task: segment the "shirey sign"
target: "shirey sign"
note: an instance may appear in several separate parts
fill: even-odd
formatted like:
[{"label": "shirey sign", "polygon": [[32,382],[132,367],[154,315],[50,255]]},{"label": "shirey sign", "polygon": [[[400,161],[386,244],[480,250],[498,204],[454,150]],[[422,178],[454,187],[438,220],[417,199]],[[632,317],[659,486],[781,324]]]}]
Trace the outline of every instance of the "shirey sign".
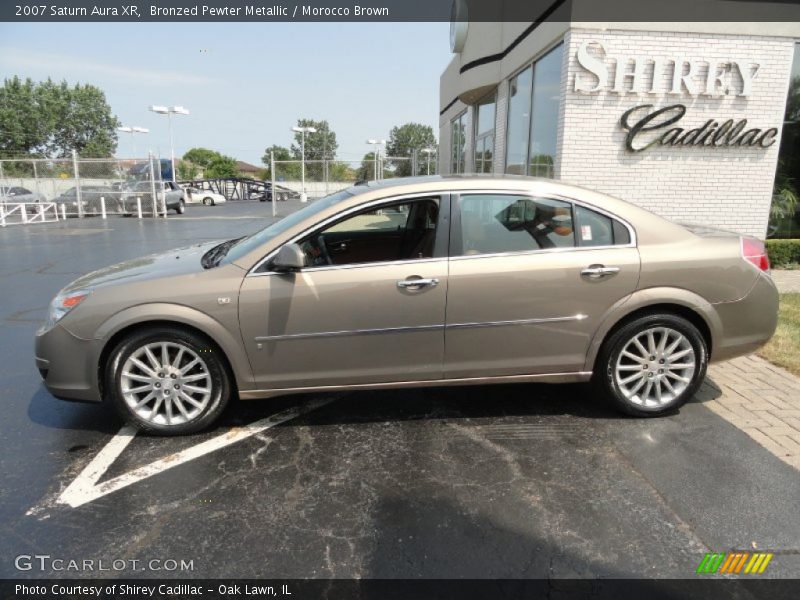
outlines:
[{"label": "shirey sign", "polygon": [[[580,70],[575,76],[574,91],[586,94],[606,92],[622,95],[655,96],[660,95],[718,98],[726,96],[749,97],[760,68],[760,63],[743,60],[716,62],[683,58],[656,58],[607,55],[601,43],[588,40],[579,46],[576,57]],[[632,107],[623,113],[619,123],[626,132],[625,147],[629,152],[640,152],[656,146],[718,148],[739,147],[768,148],[774,144],[778,131],[777,127],[761,128],[748,128],[748,119],[712,118],[691,129],[678,126],[687,112],[687,107],[679,102],[656,109],[652,103],[643,103]]]}]

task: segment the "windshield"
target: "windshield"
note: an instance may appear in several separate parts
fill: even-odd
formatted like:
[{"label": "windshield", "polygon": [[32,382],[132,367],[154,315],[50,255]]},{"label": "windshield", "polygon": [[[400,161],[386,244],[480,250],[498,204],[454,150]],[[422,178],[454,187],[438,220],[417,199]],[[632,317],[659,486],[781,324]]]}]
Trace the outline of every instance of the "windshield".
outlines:
[{"label": "windshield", "polygon": [[304,220],[324,210],[353,195],[348,190],[343,190],[316,201],[263,229],[249,236],[243,238],[234,245],[228,249],[226,257],[227,262],[234,262],[257,248],[276,236],[289,229]]}]

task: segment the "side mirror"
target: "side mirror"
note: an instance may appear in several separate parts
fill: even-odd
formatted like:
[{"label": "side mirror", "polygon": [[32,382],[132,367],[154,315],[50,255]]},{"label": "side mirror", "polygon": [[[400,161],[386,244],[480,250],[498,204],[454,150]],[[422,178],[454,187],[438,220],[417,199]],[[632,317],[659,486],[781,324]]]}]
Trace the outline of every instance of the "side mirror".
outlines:
[{"label": "side mirror", "polygon": [[273,270],[279,272],[288,272],[300,270],[305,266],[306,261],[304,253],[298,244],[294,243],[288,243],[282,246],[272,261],[271,265]]}]

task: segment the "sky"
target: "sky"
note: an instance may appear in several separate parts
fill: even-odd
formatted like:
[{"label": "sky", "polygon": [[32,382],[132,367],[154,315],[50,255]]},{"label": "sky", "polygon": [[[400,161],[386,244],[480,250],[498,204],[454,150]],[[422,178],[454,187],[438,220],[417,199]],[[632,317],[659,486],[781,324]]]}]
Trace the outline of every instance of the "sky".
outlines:
[{"label": "sky", "polygon": [[[338,138],[338,159],[359,160],[372,148],[365,143],[370,138],[388,139],[390,127],[412,121],[431,125],[438,138],[439,76],[449,62],[449,23],[109,23],[63,24],[41,23],[0,23],[0,78],[14,76],[92,83],[103,90],[112,109],[123,125],[147,127],[151,133],[136,136],[137,154],[144,155],[147,149],[169,156],[168,118],[148,111],[150,104],[182,105],[191,111],[190,116],[173,116],[176,157],[190,148],[204,146],[260,166],[265,147],[276,144],[289,147],[293,139],[290,129],[299,118],[327,119]],[[117,157],[132,157],[133,147],[129,134],[120,134]]]}]

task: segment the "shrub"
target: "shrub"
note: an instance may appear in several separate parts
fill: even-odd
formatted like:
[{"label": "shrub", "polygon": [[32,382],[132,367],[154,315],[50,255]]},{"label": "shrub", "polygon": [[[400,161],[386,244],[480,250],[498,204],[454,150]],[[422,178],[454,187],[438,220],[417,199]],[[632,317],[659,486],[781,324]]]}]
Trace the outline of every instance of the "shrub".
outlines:
[{"label": "shrub", "polygon": [[800,239],[770,239],[766,241],[766,247],[772,269],[800,268]]}]

